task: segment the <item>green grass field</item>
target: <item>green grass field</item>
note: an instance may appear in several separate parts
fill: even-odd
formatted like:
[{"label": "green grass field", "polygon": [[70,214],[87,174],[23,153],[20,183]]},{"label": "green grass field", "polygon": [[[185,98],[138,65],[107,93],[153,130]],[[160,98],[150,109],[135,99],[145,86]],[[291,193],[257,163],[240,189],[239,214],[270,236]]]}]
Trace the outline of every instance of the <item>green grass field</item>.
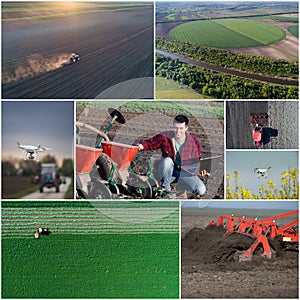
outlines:
[{"label": "green grass field", "polygon": [[208,97],[200,94],[191,89],[190,87],[181,85],[178,83],[172,80],[170,80],[163,78],[156,77],[156,83],[155,94],[156,99],[207,99]]},{"label": "green grass field", "polygon": [[[2,298],[179,298],[179,210],[177,202],[98,202],[93,205],[86,202],[2,202]],[[34,232],[38,226],[48,227],[51,232],[50,236],[42,236],[38,239],[34,239]]]},{"label": "green grass field", "polygon": [[243,19],[219,19],[217,20],[206,20],[191,22],[179,25],[171,30],[169,34],[173,39],[202,46],[222,48],[239,48],[260,46],[274,43],[284,38],[286,33],[278,27],[261,22]]},{"label": "green grass field", "polygon": [[[176,114],[181,114],[183,113],[189,116],[194,114],[200,116],[213,116],[224,117],[224,111],[223,104],[219,102],[211,101],[207,101],[199,102],[182,100],[170,101],[172,100],[166,101],[160,100],[162,101],[128,101],[124,102],[114,101],[114,107],[119,107],[123,113],[125,111],[131,112],[142,113],[147,113]],[[82,108],[86,107],[96,109],[107,109],[111,106],[111,102],[107,102],[101,101],[97,102],[93,101],[86,101],[82,102],[78,101],[77,106]],[[175,82],[176,87],[173,86],[174,90],[174,93],[180,89],[180,85]],[[171,79],[167,85],[172,85],[173,81]]]},{"label": "green grass field", "polygon": [[299,26],[297,25],[293,26],[290,26],[288,29],[289,32],[294,36],[298,38],[299,36]]}]

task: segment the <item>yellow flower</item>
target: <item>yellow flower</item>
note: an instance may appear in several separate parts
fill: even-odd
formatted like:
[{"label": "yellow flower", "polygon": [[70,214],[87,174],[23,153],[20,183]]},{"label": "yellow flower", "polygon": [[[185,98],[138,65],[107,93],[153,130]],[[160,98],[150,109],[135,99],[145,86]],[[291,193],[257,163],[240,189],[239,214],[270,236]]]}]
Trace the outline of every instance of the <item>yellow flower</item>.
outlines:
[{"label": "yellow flower", "polygon": [[275,187],[276,184],[271,180],[268,180],[267,183],[268,186],[271,187]]},{"label": "yellow flower", "polygon": [[289,175],[289,173],[285,171],[285,172],[282,173],[283,178],[284,177],[288,177]]}]

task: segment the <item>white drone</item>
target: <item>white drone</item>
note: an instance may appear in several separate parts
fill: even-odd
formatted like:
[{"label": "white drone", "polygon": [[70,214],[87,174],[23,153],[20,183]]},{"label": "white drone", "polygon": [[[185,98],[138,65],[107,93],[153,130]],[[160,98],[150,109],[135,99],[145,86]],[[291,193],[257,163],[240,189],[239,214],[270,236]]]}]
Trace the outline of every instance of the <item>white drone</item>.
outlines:
[{"label": "white drone", "polygon": [[36,146],[28,145],[24,145],[17,142],[19,148],[23,150],[23,155],[22,159],[25,160],[34,160],[38,161],[39,159],[39,152],[44,152],[48,150],[50,150],[52,149],[47,147],[43,147],[40,145]]},{"label": "white drone", "polygon": [[266,168],[268,169],[255,168],[254,171],[257,175],[258,178],[263,177],[267,178],[267,173],[270,168],[271,170],[271,167]]}]

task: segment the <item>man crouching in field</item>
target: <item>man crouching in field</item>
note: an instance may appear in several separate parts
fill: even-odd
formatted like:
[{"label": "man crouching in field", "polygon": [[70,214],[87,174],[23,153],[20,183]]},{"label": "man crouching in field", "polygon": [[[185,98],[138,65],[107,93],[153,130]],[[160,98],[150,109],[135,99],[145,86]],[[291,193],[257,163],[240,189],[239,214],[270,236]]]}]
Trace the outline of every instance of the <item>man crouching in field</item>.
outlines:
[{"label": "man crouching in field", "polygon": [[176,183],[186,188],[191,194],[188,198],[198,198],[205,193],[206,188],[199,176],[205,176],[210,174],[206,170],[198,173],[200,174],[192,174],[184,170],[184,167],[200,161],[201,153],[200,141],[193,135],[187,132],[189,121],[187,117],[183,115],[179,115],[174,118],[173,125],[173,131],[168,131],[157,135],[149,139],[141,141],[139,145],[139,150],[142,151],[161,149],[163,158],[159,165],[158,170],[162,185],[162,187],[167,193],[171,191],[171,184]]}]

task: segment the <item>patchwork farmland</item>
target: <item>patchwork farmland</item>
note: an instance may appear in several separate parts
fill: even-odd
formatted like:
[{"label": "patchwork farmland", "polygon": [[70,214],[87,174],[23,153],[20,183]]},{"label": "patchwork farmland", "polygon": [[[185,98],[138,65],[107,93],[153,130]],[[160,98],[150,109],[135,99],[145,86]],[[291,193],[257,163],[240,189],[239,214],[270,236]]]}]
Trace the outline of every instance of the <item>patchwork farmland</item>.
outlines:
[{"label": "patchwork farmland", "polygon": [[[92,203],[82,202],[2,202],[2,298],[131,298],[135,297],[144,298],[176,298],[179,294],[179,229],[178,202],[96,202]],[[42,236],[38,239],[34,238],[35,230],[39,227],[47,227],[51,232],[49,236]]]},{"label": "patchwork farmland", "polygon": [[[250,3],[232,2],[223,3],[211,2],[209,3],[193,3],[182,5],[182,3],[158,3],[156,10],[156,47],[157,51],[156,62],[156,76],[176,81],[182,85],[189,86],[199,94],[207,97],[221,99],[298,99],[298,29],[298,4],[288,2],[277,4],[258,3],[254,5]],[[159,89],[158,96],[163,92]],[[239,90],[235,87],[239,86]]]}]

